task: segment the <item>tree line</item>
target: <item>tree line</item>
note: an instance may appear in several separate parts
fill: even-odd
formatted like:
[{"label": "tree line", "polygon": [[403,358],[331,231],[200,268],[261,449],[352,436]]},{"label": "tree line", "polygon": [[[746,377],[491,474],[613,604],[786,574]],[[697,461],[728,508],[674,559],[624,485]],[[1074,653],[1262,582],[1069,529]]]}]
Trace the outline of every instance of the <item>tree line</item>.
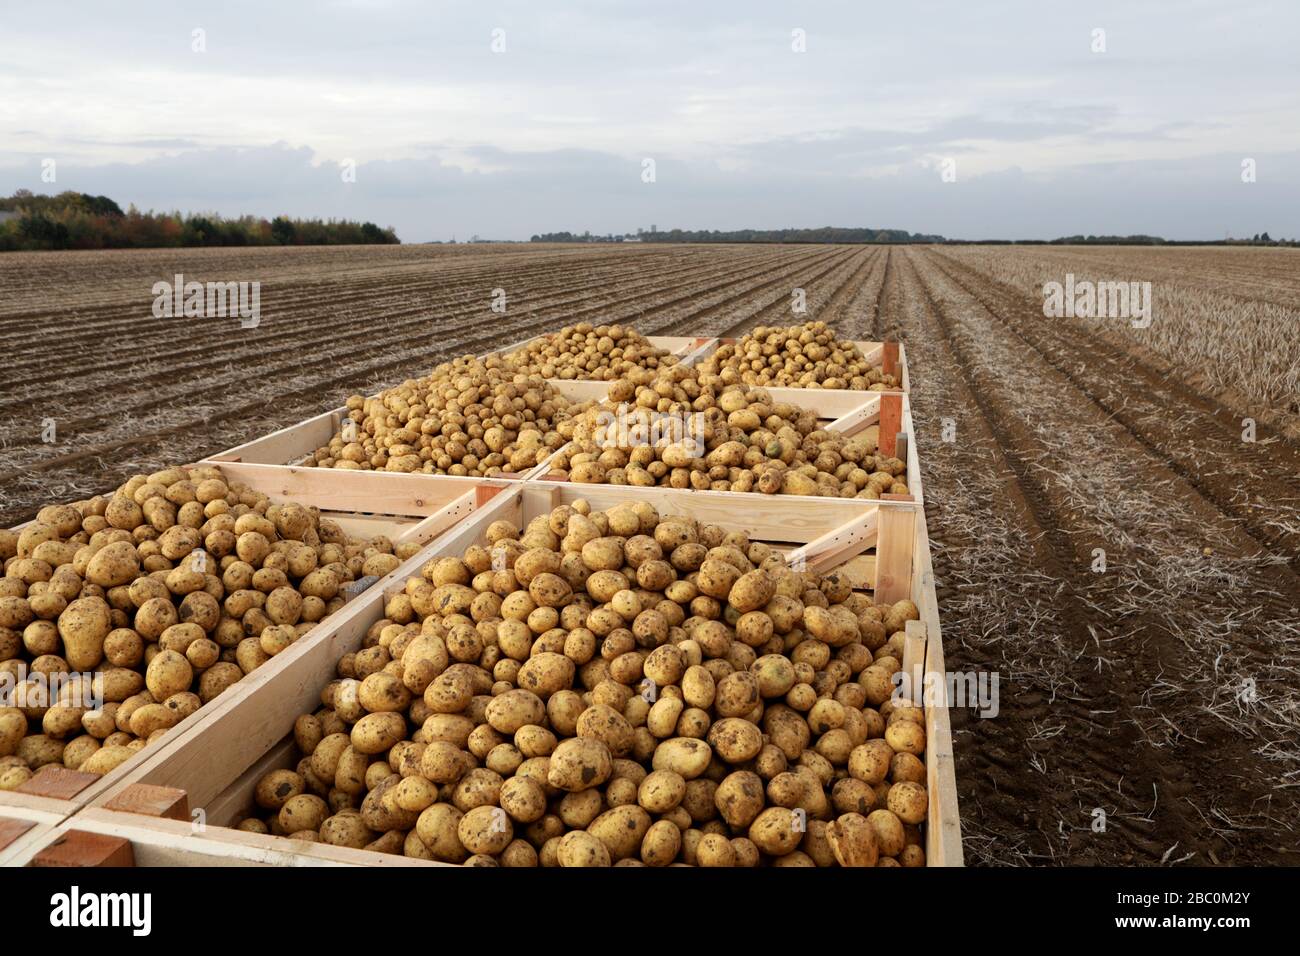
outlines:
[{"label": "tree line", "polygon": [[48,196],[20,189],[10,197],[0,197],[0,251],[226,246],[394,244],[401,243],[393,228],[381,228],[374,223],[345,220],[300,219],[279,216],[271,220],[255,216],[225,217],[213,213],[141,212],[132,205],[125,212],[112,198],[70,191]]}]

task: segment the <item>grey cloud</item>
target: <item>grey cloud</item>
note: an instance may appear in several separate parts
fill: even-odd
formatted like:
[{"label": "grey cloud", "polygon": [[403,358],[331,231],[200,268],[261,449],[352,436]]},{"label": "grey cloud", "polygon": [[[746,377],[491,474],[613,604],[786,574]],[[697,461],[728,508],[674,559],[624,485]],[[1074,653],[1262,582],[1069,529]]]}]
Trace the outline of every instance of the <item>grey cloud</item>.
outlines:
[{"label": "grey cloud", "polygon": [[[901,228],[959,238],[1046,238],[1077,233],[1159,232],[1173,239],[1217,238],[1227,229],[1238,235],[1266,230],[1275,235],[1295,235],[1300,214],[1300,152],[1259,156],[1260,182],[1241,184],[1238,157],[1222,155],[1166,162],[1082,164],[1047,175],[1013,168],[944,184],[937,171],[908,165],[902,172],[882,176],[790,175],[781,161],[736,174],[708,161],[659,160],[655,184],[641,182],[639,162],[603,152],[573,149],[517,153],[486,145],[473,151],[483,162],[504,167],[500,172],[469,172],[437,157],[361,163],[355,184],[342,183],[337,163],[318,163],[310,148],[281,145],[266,148],[193,150],[145,161],[60,170],[60,187],[106,194],[142,207],[210,210],[226,214],[341,216],[394,225],[406,242],[478,235],[509,240],[559,229],[624,232],[643,226],[726,229],[747,227],[849,225]],[[31,168],[0,167],[0,191],[9,191],[31,178]]]}]

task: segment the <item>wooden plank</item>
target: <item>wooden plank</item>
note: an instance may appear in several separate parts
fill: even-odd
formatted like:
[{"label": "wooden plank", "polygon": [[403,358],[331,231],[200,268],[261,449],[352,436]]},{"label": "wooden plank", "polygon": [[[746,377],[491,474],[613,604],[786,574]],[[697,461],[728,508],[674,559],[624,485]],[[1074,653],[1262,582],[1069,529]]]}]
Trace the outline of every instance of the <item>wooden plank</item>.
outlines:
[{"label": "wooden plank", "polygon": [[916,543],[915,538],[916,510],[912,508],[887,508],[881,507],[878,520],[876,603],[891,603],[912,597],[913,561]]},{"label": "wooden plank", "polygon": [[214,798],[197,811],[200,815],[195,822],[197,827],[233,827],[238,821],[253,805],[256,786],[261,777],[272,770],[295,768],[297,750],[294,738],[288,735],[284,740],[270,749]]},{"label": "wooden plank", "polygon": [[870,425],[880,422],[882,402],[882,393],[857,393],[863,396],[861,404],[853,410],[835,420],[826,427],[826,431],[837,431],[849,436],[855,435]]},{"label": "wooden plank", "polygon": [[662,514],[688,514],[708,523],[725,524],[760,540],[805,542],[836,527],[855,514],[863,504],[876,504],[865,499],[704,491],[656,487],[541,481],[532,484],[555,485],[567,489],[572,498],[583,498],[590,502],[594,510],[605,510],[625,501],[638,500],[648,501]]},{"label": "wooden plank", "polygon": [[915,501],[924,504],[921,467],[919,457],[919,446],[916,441],[915,427],[910,408],[910,400],[904,400],[903,405],[903,416],[902,431],[906,434],[908,443],[908,454],[905,461],[907,468],[905,473],[907,486]]},{"label": "wooden plank", "polygon": [[34,856],[30,865],[37,867],[129,867],[135,864],[131,843],[122,837],[73,829],[64,832]]},{"label": "wooden plank", "polygon": [[688,366],[694,366],[716,348],[716,338],[696,337],[691,340],[692,344],[691,348],[682,356],[680,364]]},{"label": "wooden plank", "polygon": [[172,819],[186,821],[190,819],[187,794],[185,790],[140,783],[135,783],[115,792],[113,796],[104,803],[105,809],[139,814],[152,817]]},{"label": "wooden plank", "polygon": [[342,406],[319,414],[303,421],[234,447],[204,460],[204,463],[243,462],[279,465],[300,461],[320,447],[327,445],[331,437],[338,432],[348,408]]},{"label": "wooden plank", "polygon": [[31,778],[17,788],[17,792],[57,800],[70,800],[91,785],[99,781],[100,775],[72,770],[60,765],[51,764],[40,768]]},{"label": "wooden plank", "polygon": [[298,500],[329,511],[424,517],[434,513],[482,484],[509,484],[507,480],[370,471],[355,471],[309,467],[238,463],[221,465],[224,474],[270,496]]},{"label": "wooden plank", "polygon": [[441,509],[407,528],[393,538],[394,544],[411,543],[423,545],[435,539],[447,530],[466,518],[478,507],[499,491],[499,487],[483,484],[446,505]]},{"label": "wooden plank", "polygon": [[896,450],[896,436],[903,426],[903,402],[901,393],[880,393],[878,451],[885,457],[894,457]]},{"label": "wooden plank", "polygon": [[219,827],[208,827],[200,832],[188,824],[172,820],[155,820],[90,807],[77,816],[77,825],[82,831],[124,841],[130,848],[137,866],[160,867],[266,866],[289,867],[318,866],[346,866],[425,867],[449,865],[392,855],[256,834]]},{"label": "wooden plank", "polygon": [[37,825],[34,821],[9,818],[0,818],[0,851],[4,850],[10,846],[21,836]]},{"label": "wooden plank", "polygon": [[926,627],[922,621],[913,620],[906,623],[905,630],[902,670],[909,680],[909,698],[918,706],[923,705],[924,665],[925,661]]},{"label": "wooden plank", "polygon": [[[927,864],[931,866],[960,866],[964,864],[949,712],[946,705],[925,707],[927,745],[926,750],[927,785],[929,804],[925,835]],[[926,630],[925,673],[946,684],[946,672],[937,596],[925,517],[923,510],[917,514],[915,528],[917,557],[912,596]]]},{"label": "wooden plank", "polygon": [[880,508],[869,504],[843,523],[793,551],[787,557],[787,562],[797,570],[825,574],[872,544],[876,540]]},{"label": "wooden plank", "polygon": [[884,375],[898,377],[899,373],[899,343],[895,341],[887,341],[882,344],[881,355],[881,370]]}]

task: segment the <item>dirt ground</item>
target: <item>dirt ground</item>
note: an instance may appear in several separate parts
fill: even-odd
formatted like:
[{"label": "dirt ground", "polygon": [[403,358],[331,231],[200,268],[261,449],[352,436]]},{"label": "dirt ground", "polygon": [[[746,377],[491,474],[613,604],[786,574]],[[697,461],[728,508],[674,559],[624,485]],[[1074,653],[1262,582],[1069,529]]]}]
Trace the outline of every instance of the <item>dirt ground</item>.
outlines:
[{"label": "dirt ground", "polygon": [[[804,289],[809,312],[855,338],[898,337],[907,344],[948,666],[955,671],[997,671],[1001,691],[996,718],[954,711],[954,746],[967,862],[974,864],[1284,864],[1300,862],[1300,447],[1281,432],[1291,408],[1277,401],[1244,443],[1242,417],[1263,401],[1226,375],[1199,374],[1179,362],[1176,337],[1162,352],[1076,321],[1045,319],[1028,268],[1085,273],[1101,262],[1157,284],[1219,275],[1213,294],[1249,313],[1255,294],[1272,309],[1294,302],[1300,258],[1193,250],[968,251],[941,247],[414,246],[361,249],[204,250],[0,256],[0,342],[8,347],[0,404],[0,520],[8,526],[29,518],[40,504],[102,491],[139,470],[203,457],[337,405],[345,397],[421,374],[439,359],[488,349],[576,320],[633,322],[644,334],[734,334],[758,324],[789,324],[792,289]],[[225,319],[154,319],[151,284],[178,272],[199,281],[261,281],[263,322],[254,330]],[[1289,388],[1290,359],[1275,357],[1264,389]],[[506,316],[489,311],[496,288],[508,296]]]}]

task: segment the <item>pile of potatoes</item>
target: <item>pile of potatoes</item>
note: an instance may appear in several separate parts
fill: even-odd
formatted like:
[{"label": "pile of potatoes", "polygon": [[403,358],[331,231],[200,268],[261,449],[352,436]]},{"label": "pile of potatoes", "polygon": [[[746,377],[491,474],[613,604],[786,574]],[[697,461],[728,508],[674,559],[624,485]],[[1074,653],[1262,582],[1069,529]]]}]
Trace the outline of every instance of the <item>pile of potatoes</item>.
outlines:
[{"label": "pile of potatoes", "polygon": [[346,401],[349,423],[305,461],[306,465],[331,468],[490,477],[521,472],[540,463],[563,442],[554,427],[566,414],[568,402],[539,375],[517,372],[495,361],[489,364],[469,355],[437,366],[430,375],[387,390],[375,397],[352,396]]},{"label": "pile of potatoes", "polygon": [[661,486],[685,489],[879,499],[883,493],[908,494],[903,460],[877,455],[878,427],[872,426],[851,437],[819,428],[816,413],[788,403],[773,402],[768,391],[739,384],[710,384],[689,367],[677,366],[635,385],[629,378],[611,384],[608,402],[591,408],[559,425],[560,434],[570,440],[553,461],[553,472],[565,472],[571,482]]},{"label": "pile of potatoes", "polygon": [[595,326],[587,322],[581,322],[530,342],[506,356],[505,360],[522,372],[539,375],[545,378],[575,380],[614,380],[636,369],[656,370],[677,364],[679,358],[655,346],[634,329],[616,324]]},{"label": "pile of potatoes", "polygon": [[[188,471],[174,468],[132,478],[112,494],[69,505],[46,506],[22,531],[0,530],[0,671],[15,706],[0,706],[0,790],[16,789],[47,763],[92,773],[106,773],[290,644],[343,603],[342,586],[365,575],[387,575],[416,550],[413,544],[395,548],[389,540],[353,541],[315,510],[291,503],[278,504],[238,483],[227,484],[217,468],[198,467]],[[62,680],[58,695],[51,701],[49,688]]]},{"label": "pile of potatoes", "polygon": [[723,345],[699,363],[700,371],[710,376],[718,376],[723,384],[741,383],[760,386],[881,391],[902,387],[900,381],[895,375],[885,375],[879,366],[869,365],[852,341],[840,340],[825,322],[816,321],[789,327],[757,327],[734,343]]},{"label": "pile of potatoes", "polygon": [[919,616],[910,600],[879,607],[836,574],[823,577],[790,569],[779,553],[736,532],[658,513],[646,502],[627,503],[601,513],[579,500],[533,519],[522,533],[512,522],[496,520],[463,556],[434,558],[391,599],[356,651],[343,656],[316,712],[299,716],[292,731],[301,757],[294,769],[273,770],[255,785],[256,809],[236,825],[243,830],[451,863],[511,866],[921,866],[925,861],[919,825],[927,818],[924,715],[919,708],[892,699],[906,622]]}]

